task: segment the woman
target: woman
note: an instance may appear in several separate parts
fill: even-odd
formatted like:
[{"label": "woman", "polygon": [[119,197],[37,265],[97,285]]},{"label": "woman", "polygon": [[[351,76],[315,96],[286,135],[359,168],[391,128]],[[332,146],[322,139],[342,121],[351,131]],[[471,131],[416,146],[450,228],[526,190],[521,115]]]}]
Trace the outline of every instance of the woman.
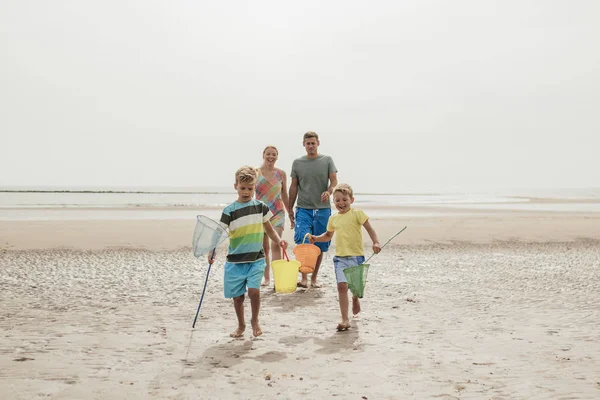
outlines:
[{"label": "woman", "polygon": [[[284,171],[274,166],[278,158],[278,151],[275,146],[267,145],[263,152],[263,162],[260,168],[258,168],[258,177],[256,185],[256,199],[265,203],[274,215],[270,221],[277,234],[281,237],[284,229],[285,215],[285,211],[290,212],[289,207],[286,176]],[[263,245],[267,264],[264,273],[264,278],[262,286],[270,286],[270,271],[271,261],[278,260],[282,258],[281,248],[275,243],[270,243],[269,238],[265,235]]]}]

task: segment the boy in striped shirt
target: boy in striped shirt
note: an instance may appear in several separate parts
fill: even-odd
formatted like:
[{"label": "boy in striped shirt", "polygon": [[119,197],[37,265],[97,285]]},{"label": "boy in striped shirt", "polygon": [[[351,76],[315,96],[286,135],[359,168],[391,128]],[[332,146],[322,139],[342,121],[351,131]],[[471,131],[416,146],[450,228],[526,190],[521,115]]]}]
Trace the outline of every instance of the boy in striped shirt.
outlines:
[{"label": "boy in striped shirt", "polygon": [[[258,315],[260,306],[260,286],[266,263],[263,248],[263,239],[265,231],[269,238],[285,249],[287,245],[286,241],[281,239],[270,223],[272,214],[267,205],[253,198],[257,179],[256,169],[250,166],[243,166],[236,171],[234,187],[238,194],[238,199],[223,210],[220,222],[228,228],[229,234],[229,244],[227,260],[224,266],[224,294],[226,298],[233,298],[234,306],[238,322],[238,328],[229,335],[233,337],[241,337],[245,331],[244,304],[246,288],[250,299],[252,312],[251,323],[254,336],[260,336],[262,331],[259,325]],[[209,264],[215,260],[209,255]]]}]

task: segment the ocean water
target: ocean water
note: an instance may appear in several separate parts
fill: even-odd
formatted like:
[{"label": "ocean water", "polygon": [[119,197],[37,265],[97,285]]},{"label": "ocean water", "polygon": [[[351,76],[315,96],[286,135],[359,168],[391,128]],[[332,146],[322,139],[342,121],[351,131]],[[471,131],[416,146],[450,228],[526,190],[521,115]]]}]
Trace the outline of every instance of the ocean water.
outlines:
[{"label": "ocean water", "polygon": [[[222,208],[236,199],[234,188],[166,188],[162,187],[146,188],[19,188],[0,188],[0,220],[107,219],[182,219],[193,218],[199,213],[218,218]],[[375,217],[444,215],[451,211],[454,215],[462,213],[468,214],[476,210],[509,210],[575,212],[600,212],[600,188],[592,189],[517,189],[497,191],[480,191],[437,193],[356,193],[354,206],[369,209],[369,215]]]}]

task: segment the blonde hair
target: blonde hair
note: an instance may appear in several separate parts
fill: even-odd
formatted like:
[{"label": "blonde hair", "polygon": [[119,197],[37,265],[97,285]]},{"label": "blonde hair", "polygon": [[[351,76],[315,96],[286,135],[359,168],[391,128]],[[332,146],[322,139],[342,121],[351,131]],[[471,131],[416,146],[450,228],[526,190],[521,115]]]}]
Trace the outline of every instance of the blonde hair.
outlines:
[{"label": "blonde hair", "polygon": [[257,181],[257,173],[256,168],[246,165],[239,168],[235,173],[236,183],[251,183]]},{"label": "blonde hair", "polygon": [[318,134],[312,131],[309,131],[305,133],[303,137],[303,144],[307,139],[314,138],[318,140],[319,140],[319,138]]},{"label": "blonde hair", "polygon": [[340,183],[334,188],[333,193],[334,194],[337,192],[339,192],[352,198],[353,198],[353,190],[351,186],[347,184],[343,183]]},{"label": "blonde hair", "polygon": [[278,156],[278,149],[273,145],[268,145],[264,148],[263,153],[263,157],[265,153],[268,149],[270,149],[271,148],[275,150]]}]

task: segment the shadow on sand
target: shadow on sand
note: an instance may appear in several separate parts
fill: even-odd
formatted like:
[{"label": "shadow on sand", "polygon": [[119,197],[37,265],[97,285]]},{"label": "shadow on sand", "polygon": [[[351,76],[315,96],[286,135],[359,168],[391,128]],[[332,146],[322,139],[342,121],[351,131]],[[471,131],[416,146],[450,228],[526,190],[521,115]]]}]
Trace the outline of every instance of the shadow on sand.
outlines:
[{"label": "shadow on sand", "polygon": [[322,298],[323,294],[321,289],[299,289],[293,293],[285,294],[277,293],[272,290],[261,293],[261,307],[272,309],[275,311],[293,312],[297,309],[301,309],[315,305],[316,301]]},{"label": "shadow on sand", "polygon": [[242,342],[238,339],[232,339],[230,341],[207,348],[197,360],[182,360],[185,368],[194,370],[187,376],[193,378],[205,378],[215,373],[221,373],[223,369],[228,369],[247,360],[255,360],[262,363],[276,362],[281,361],[287,358],[287,354],[280,351],[271,351],[253,356],[249,354],[254,350],[254,340],[245,340]]}]

